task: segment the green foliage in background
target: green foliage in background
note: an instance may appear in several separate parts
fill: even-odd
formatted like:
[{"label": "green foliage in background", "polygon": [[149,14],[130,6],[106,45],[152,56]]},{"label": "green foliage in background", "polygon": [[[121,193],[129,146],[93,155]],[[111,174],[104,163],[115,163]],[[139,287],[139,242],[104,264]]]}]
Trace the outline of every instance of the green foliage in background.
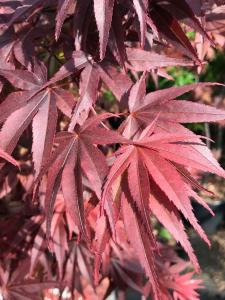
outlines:
[{"label": "green foliage in background", "polygon": [[208,64],[207,65],[203,73],[200,77],[200,81],[210,81],[222,83],[225,83],[225,56],[224,52],[217,52],[215,58]]},{"label": "green foliage in background", "polygon": [[168,74],[173,77],[174,80],[172,81],[168,80],[165,78],[160,78],[159,81],[159,88],[165,88],[175,86],[182,86],[188,84],[194,83],[198,81],[198,78],[194,71],[179,67],[172,67],[168,69]]}]

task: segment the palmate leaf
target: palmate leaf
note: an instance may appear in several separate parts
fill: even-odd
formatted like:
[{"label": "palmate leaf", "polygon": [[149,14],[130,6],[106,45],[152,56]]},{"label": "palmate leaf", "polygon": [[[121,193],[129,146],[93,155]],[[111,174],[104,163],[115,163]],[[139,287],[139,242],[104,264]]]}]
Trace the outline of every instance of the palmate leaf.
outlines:
[{"label": "palmate leaf", "polygon": [[[128,102],[130,114],[126,120],[121,126],[124,136],[132,138],[135,138],[139,136],[142,130],[158,116],[155,131],[160,133],[166,132],[171,133],[192,134],[194,138],[194,134],[179,123],[208,122],[223,120],[225,115],[223,110],[212,107],[206,105],[183,100],[172,100],[185,93],[199,87],[214,85],[213,83],[199,83],[178,87],[174,87],[150,93],[145,96],[145,75],[143,75],[137,83],[133,87],[130,92],[129,102]],[[200,139],[195,136],[197,145],[195,145],[191,145],[193,158],[202,155],[202,163],[204,158],[206,168],[210,167],[212,172],[221,176],[219,165],[208,149],[197,144],[202,143]],[[133,96],[133,94],[137,89],[141,90],[140,97]],[[174,151],[174,155],[180,161],[178,157]],[[194,164],[191,165],[195,168]]]},{"label": "palmate leaf", "polygon": [[[145,130],[146,135],[142,134],[141,138],[133,143],[135,145],[124,146],[120,151],[109,173],[104,189],[102,200],[102,206],[104,206],[113,184],[118,177],[122,176],[121,188],[130,207],[137,220],[141,219],[145,234],[147,234],[150,241],[154,239],[150,227],[150,213],[152,212],[174,236],[176,240],[180,242],[189,256],[198,272],[199,266],[187,237],[180,217],[179,212],[188,220],[202,238],[208,243],[209,242],[204,232],[197,222],[192,210],[190,197],[191,183],[188,179],[183,177],[173,163],[175,163],[182,167],[194,165],[196,169],[212,172],[214,167],[204,163],[204,156],[199,154],[195,161],[192,154],[188,155],[189,151],[192,152],[192,146],[195,142],[195,136],[163,133],[148,135],[153,131]],[[134,230],[138,230],[138,232],[144,234],[142,230],[131,226],[135,226],[134,218],[123,215],[124,222],[133,222],[132,225],[126,226],[127,234],[133,245],[132,238],[134,234]],[[221,168],[216,172],[222,176],[225,176],[225,172]],[[126,172],[128,172],[127,185],[123,183],[123,178],[126,178]],[[140,253],[139,258],[145,268],[146,262],[143,262],[143,258]],[[140,243],[138,243],[132,246],[141,253],[141,248],[136,249]],[[123,214],[127,214],[128,210],[127,204]],[[154,248],[154,243],[151,241],[151,248]],[[189,143],[183,145],[184,140]],[[185,155],[182,148],[185,147]],[[152,279],[153,282],[158,279]],[[130,231],[130,227],[134,228]],[[141,237],[145,240],[147,238]],[[154,255],[149,253],[147,255]]]},{"label": "palmate leaf", "polygon": [[[200,87],[213,86],[217,84],[211,83],[198,83],[187,85],[180,87],[174,87],[152,92],[151,92],[145,96],[146,87],[143,75],[137,83],[133,87],[131,90],[128,104],[129,106],[130,115],[127,120],[130,124],[134,120],[140,124],[139,126],[151,123],[159,112],[160,114],[157,123],[158,124],[162,122],[171,122],[169,127],[173,128],[173,123],[185,123],[218,121],[224,119],[224,111],[210,106],[183,100],[181,101],[173,100],[184,94]],[[140,97],[134,98],[131,91],[137,89],[137,86],[141,91]],[[131,135],[136,132],[132,132]]]},{"label": "palmate leaf", "polygon": [[[30,124],[33,118],[33,156],[35,167],[36,172],[38,173],[42,164],[43,160],[46,156],[50,154],[56,125],[57,115],[55,104],[50,97],[52,96],[46,91],[44,92],[41,92],[35,97],[25,106],[17,110],[10,115],[4,124],[0,133],[1,139],[1,147],[10,154],[13,151],[21,135],[26,128]],[[40,139],[39,134],[43,137],[43,133],[45,133],[46,137],[45,139]],[[50,119],[48,116],[48,112],[51,117]]]},{"label": "palmate leaf", "polygon": [[[112,115],[110,114],[103,114],[90,119],[81,127],[74,132],[62,132],[57,134],[55,142],[59,144],[59,146],[46,163],[41,172],[39,178],[48,170],[48,176],[45,203],[47,218],[46,227],[48,240],[50,237],[50,231],[56,196],[61,185],[65,202],[66,210],[73,222],[78,228],[83,238],[88,238],[85,226],[84,209],[82,174],[86,176],[90,183],[92,189],[100,199],[102,186],[108,170],[104,155],[92,144],[110,144],[116,141],[121,144],[128,141],[116,132],[97,127],[99,123],[106,118]],[[105,135],[105,139],[100,139],[102,133]]]},{"label": "palmate leaf", "polygon": [[[70,75],[83,67],[87,60],[85,57],[79,61],[80,55],[77,60],[73,59],[76,55],[72,59],[56,73],[54,77],[47,81],[46,68],[42,65],[39,69],[39,73],[35,74],[31,72],[22,70],[12,71],[4,70],[0,70],[0,74],[18,88],[25,91],[16,92],[9,95],[4,102],[0,105],[1,109],[0,118],[2,121],[7,119],[2,128],[0,134],[1,140],[0,145],[7,153],[12,153],[19,139],[23,132],[32,121],[33,139],[32,150],[33,154],[33,158],[36,175],[40,172],[41,167],[45,162],[51,153],[57,121],[57,103],[59,109],[62,108],[62,111],[68,111],[68,109],[63,109],[62,101],[58,98],[66,97],[70,99],[66,102],[68,107],[71,102],[72,94],[68,96],[68,92],[56,88],[51,88],[50,85]],[[15,105],[14,102],[18,96],[20,96]],[[72,112],[72,106],[69,109]]]}]

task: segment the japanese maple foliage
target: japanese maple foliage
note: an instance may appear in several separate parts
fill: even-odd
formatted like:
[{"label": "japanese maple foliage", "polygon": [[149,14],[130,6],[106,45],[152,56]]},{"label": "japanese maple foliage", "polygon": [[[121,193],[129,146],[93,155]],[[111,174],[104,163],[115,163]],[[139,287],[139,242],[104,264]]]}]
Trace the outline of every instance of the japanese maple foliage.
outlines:
[{"label": "japanese maple foliage", "polygon": [[[160,76],[171,80],[166,67],[179,66],[202,70],[205,54],[199,51],[208,45],[215,47],[218,42],[215,37],[222,36],[221,28],[209,28],[218,21],[216,12],[224,9],[223,1],[171,0],[2,0],[0,10],[0,179],[0,197],[4,208],[0,221],[1,262],[0,269],[0,295],[5,299],[54,299],[53,287],[58,289],[58,299],[63,299],[66,292],[72,300],[79,296],[85,299],[104,299],[115,290],[120,295],[125,295],[127,288],[135,289],[145,297],[151,296],[154,300],[199,300],[197,289],[202,287],[201,279],[193,279],[194,272],[185,270],[191,266],[199,273],[200,267],[185,230],[184,219],[188,221],[203,240],[210,246],[210,241],[196,219],[191,202],[196,201],[213,213],[197,192],[203,188],[196,179],[195,171],[209,172],[225,178],[225,173],[206,146],[205,137],[194,134],[183,124],[199,122],[215,122],[225,119],[225,111],[189,100],[176,99],[198,88],[219,85],[215,83],[198,83],[149,92],[148,81],[152,77]],[[190,264],[177,256],[175,251],[157,240],[153,219],[157,219],[183,248],[189,258]],[[187,32],[191,27],[201,38],[201,45],[196,45],[188,39]]]}]

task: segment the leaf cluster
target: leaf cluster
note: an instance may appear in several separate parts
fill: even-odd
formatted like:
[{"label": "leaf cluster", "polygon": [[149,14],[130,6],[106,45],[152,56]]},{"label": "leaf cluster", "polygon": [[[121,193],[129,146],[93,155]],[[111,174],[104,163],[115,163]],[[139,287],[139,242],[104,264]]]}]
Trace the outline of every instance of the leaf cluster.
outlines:
[{"label": "leaf cluster", "polygon": [[[190,100],[178,100],[186,93],[209,86],[218,85],[211,82],[187,84],[146,93],[146,82],[151,77],[157,85],[158,77],[173,80],[166,67],[185,67],[200,70],[205,63],[193,36],[190,40],[187,33],[194,31],[202,37],[202,48],[207,44],[215,47],[216,41],[202,21],[204,17],[208,26],[216,19],[215,7],[223,9],[219,0],[212,6],[201,0],[28,0],[7,1],[2,0],[0,12],[0,158],[0,195],[7,208],[1,216],[0,242],[2,246],[0,271],[1,291],[4,299],[40,299],[49,294],[52,288],[57,288],[62,300],[64,291],[68,288],[72,300],[81,295],[84,299],[104,299],[114,290],[122,294],[129,288],[135,289],[147,298],[150,294],[155,300],[177,299],[181,300],[200,299],[196,290],[201,286],[201,280],[192,278],[193,272],[184,273],[190,264],[178,257],[175,251],[157,241],[152,220],[156,218],[185,250],[196,272],[201,270],[185,230],[183,219],[187,220],[206,243],[210,243],[194,214],[191,200],[198,202],[212,213],[205,201],[197,193],[204,188],[196,180],[196,172],[209,172],[225,178],[225,173],[205,144],[206,137],[196,135],[183,125],[188,123],[215,122],[225,120],[225,111]],[[112,120],[116,121],[117,126],[112,126]]]}]

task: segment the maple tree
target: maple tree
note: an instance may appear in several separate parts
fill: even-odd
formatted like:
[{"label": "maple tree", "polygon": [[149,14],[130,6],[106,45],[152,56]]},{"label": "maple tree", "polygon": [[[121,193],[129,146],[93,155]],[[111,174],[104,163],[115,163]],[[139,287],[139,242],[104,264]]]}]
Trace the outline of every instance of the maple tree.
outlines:
[{"label": "maple tree", "polygon": [[[104,299],[115,289],[121,296],[129,288],[136,290],[147,298],[150,294],[153,300],[191,300],[200,299],[197,290],[202,287],[202,281],[192,276],[201,269],[185,230],[184,219],[188,221],[203,240],[210,245],[210,241],[199,224],[192,209],[192,201],[196,201],[214,214],[198,193],[198,189],[208,192],[195,178],[196,171],[209,172],[225,178],[225,173],[204,142],[207,138],[197,135],[188,129],[184,124],[200,122],[217,122],[225,119],[225,110],[188,100],[176,99],[199,88],[218,86],[218,83],[206,82],[149,91],[148,83],[151,77],[157,83],[158,76],[171,80],[166,67],[181,66],[201,70],[205,64],[204,60],[207,48],[221,46],[223,33],[215,24],[224,20],[220,13],[224,8],[224,1],[174,0],[14,0],[10,1],[2,0],[0,11],[0,182],[0,197],[7,202],[7,211],[1,216],[0,231],[1,250],[0,257],[0,295],[5,299],[42,299],[46,295],[51,299],[55,299],[51,289],[57,288],[61,300],[66,290],[72,300],[81,295],[84,299]],[[180,258],[174,250],[158,241],[154,229],[153,218],[158,220],[180,244],[190,259],[190,263]],[[187,32],[192,28],[202,40],[198,45],[189,40]],[[187,271],[193,265],[195,272]]]}]

